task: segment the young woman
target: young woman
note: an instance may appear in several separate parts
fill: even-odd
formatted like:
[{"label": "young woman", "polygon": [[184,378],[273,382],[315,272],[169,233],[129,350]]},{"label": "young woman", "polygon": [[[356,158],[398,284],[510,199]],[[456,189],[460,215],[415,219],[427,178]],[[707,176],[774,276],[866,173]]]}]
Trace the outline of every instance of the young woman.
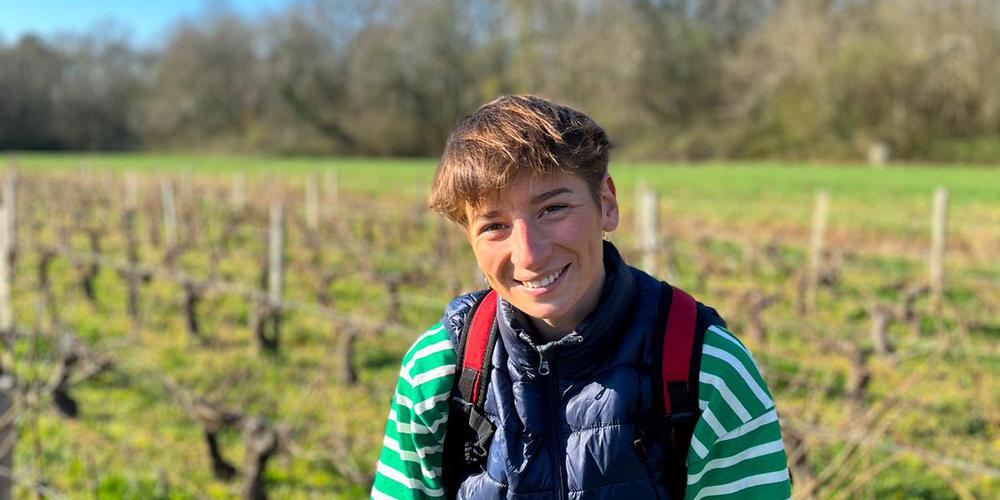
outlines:
[{"label": "young woman", "polygon": [[[434,178],[430,206],[462,227],[491,289],[459,297],[447,307],[443,320],[418,338],[403,360],[372,492],[372,498],[705,498],[790,498],[790,481],[774,402],[749,352],[727,329],[713,309],[690,300],[694,348],[674,344],[663,326],[677,323],[672,305],[684,294],[624,262],[616,248],[602,237],[618,226],[619,212],[615,185],[607,170],[610,144],[603,129],[581,112],[532,96],[506,96],[489,103],[461,121],[452,132]],[[463,342],[484,307],[495,338],[478,351],[489,363],[482,374],[459,365],[469,349]],[[674,354],[691,355],[691,384],[664,383],[662,372]],[[665,417],[665,399],[675,404],[672,416]],[[682,415],[675,410],[686,404],[689,397],[691,411]]]}]

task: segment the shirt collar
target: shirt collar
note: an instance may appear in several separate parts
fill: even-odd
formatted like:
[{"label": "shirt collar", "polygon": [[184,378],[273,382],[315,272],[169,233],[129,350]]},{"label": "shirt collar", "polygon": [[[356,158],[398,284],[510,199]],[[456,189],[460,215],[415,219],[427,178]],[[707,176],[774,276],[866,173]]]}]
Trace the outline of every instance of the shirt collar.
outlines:
[{"label": "shirt collar", "polygon": [[514,368],[532,375],[537,375],[544,361],[558,369],[560,376],[572,376],[595,366],[595,361],[608,353],[612,342],[622,334],[632,307],[637,287],[634,277],[617,250],[610,242],[604,241],[605,281],[597,307],[587,315],[574,331],[559,340],[544,342],[535,334],[526,315],[505,300],[501,299],[497,318],[502,339],[513,363]]}]

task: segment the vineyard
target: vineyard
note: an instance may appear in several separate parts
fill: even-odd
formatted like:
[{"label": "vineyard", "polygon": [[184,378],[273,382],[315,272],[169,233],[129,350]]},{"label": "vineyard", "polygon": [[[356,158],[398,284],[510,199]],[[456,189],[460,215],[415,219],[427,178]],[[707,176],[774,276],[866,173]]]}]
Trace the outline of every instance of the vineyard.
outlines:
[{"label": "vineyard", "polygon": [[[0,215],[0,321],[5,344],[0,374],[0,480],[19,498],[359,498],[367,496],[402,355],[416,336],[437,321],[451,297],[483,286],[462,231],[425,209],[425,199],[434,164],[429,161],[220,159],[168,156],[28,156],[6,164]],[[623,213],[622,228],[610,236],[628,262],[654,271],[719,310],[754,354],[778,403],[797,498],[995,498],[1000,496],[1000,176],[996,170],[950,167],[881,168],[762,165],[612,165]]]}]

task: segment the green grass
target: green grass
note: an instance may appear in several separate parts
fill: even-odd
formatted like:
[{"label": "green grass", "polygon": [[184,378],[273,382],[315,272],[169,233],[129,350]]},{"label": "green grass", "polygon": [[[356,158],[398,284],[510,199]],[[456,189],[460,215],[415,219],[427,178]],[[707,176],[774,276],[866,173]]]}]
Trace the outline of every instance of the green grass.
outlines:
[{"label": "green grass", "polygon": [[[195,155],[17,155],[24,174],[20,226],[31,244],[59,242],[59,227],[69,227],[73,249],[88,252],[88,240],[72,217],[90,195],[108,199],[109,206],[91,209],[81,224],[106,227],[101,252],[119,259],[125,255],[120,226],[124,171],[143,172],[141,213],[137,222],[143,262],[159,263],[165,251],[151,243],[148,228],[159,215],[158,172],[181,181],[190,170],[201,193],[216,190],[198,203],[206,243],[220,239],[231,173],[248,171],[252,217],[240,232],[235,250],[213,267],[226,281],[257,287],[269,189],[279,187],[289,204],[287,297],[314,303],[320,269],[338,272],[330,288],[337,311],[378,321],[386,316],[386,286],[362,271],[363,259],[379,275],[421,268],[426,276],[402,289],[417,297],[403,310],[401,331],[365,330],[356,347],[360,384],[351,388],[337,382],[342,324],[298,310],[287,314],[279,355],[261,355],[246,321],[250,305],[232,294],[212,294],[201,304],[203,329],[213,341],[206,347],[185,331],[180,285],[156,279],[142,290],[143,325],[133,334],[124,308],[125,284],[115,272],[104,268],[97,277],[98,303],[86,303],[78,286],[79,270],[65,258],[56,258],[51,269],[61,320],[96,350],[105,347],[117,362],[114,370],[72,388],[83,409],[79,421],[59,417],[46,404],[38,411],[43,461],[37,466],[33,428],[23,419],[15,462],[29,478],[38,466],[52,488],[76,498],[168,498],[236,498],[240,485],[212,479],[199,427],[177,406],[159,378],[165,373],[190,391],[290,426],[296,447],[270,463],[266,481],[274,498],[364,498],[366,485],[347,477],[345,463],[367,473],[373,467],[400,358],[416,335],[438,320],[456,281],[471,287],[473,261],[458,229],[441,227],[419,210],[435,165],[433,160],[305,159],[211,157]],[[768,344],[745,338],[764,368],[782,414],[835,430],[852,424],[846,396],[851,360],[828,347],[833,339],[870,348],[868,308],[873,300],[898,301],[902,293],[896,285],[923,281],[931,194],[938,185],[951,191],[947,306],[942,318],[927,314],[928,300],[920,299],[917,327],[896,323],[890,331],[899,358],[873,360],[869,406],[884,405],[913,374],[926,373],[903,397],[908,405],[883,440],[919,445],[937,453],[1000,468],[1000,415],[997,284],[1000,280],[1000,179],[993,168],[911,166],[880,169],[846,165],[706,164],[612,165],[625,217],[614,239],[631,262],[639,259],[634,244],[634,190],[640,179],[661,192],[663,234],[674,237],[679,266],[675,282],[722,312],[738,335],[747,330],[748,316],[740,294],[755,286],[780,297],[765,313]],[[1000,484],[987,477],[936,466],[919,457],[881,450],[849,466],[859,474],[874,463],[888,466],[859,491],[879,497],[955,498],[949,483],[956,478],[977,497],[1000,495]],[[817,316],[805,320],[795,312],[795,282],[805,259],[814,192],[821,187],[831,193],[830,247],[843,255],[837,284],[819,290]],[[339,212],[324,219],[321,267],[311,267],[301,228],[301,188],[311,175],[336,167],[342,188]],[[26,247],[18,259],[15,305],[20,324],[35,325],[39,294],[36,279],[37,255]],[[45,337],[35,345],[25,338],[16,344],[19,375],[45,381],[57,358],[57,340]],[[845,446],[835,438],[814,442],[808,456],[819,470]],[[177,260],[185,271],[203,277],[214,269],[202,246]],[[699,284],[699,237],[708,236],[703,249],[722,270]],[[242,466],[242,439],[235,430],[221,436],[225,456]],[[753,264],[750,251],[777,242],[777,258]],[[341,240],[362,237],[371,229],[372,246],[359,253]],[[53,199],[33,190],[63,180],[69,183]],[[454,252],[442,261],[433,244],[444,233]],[[945,356],[931,357],[939,345],[949,346]]]},{"label": "green grass", "polygon": [[[971,236],[1000,237],[1000,169],[968,166],[903,165],[880,168],[846,164],[779,164],[771,163],[691,164],[669,163],[612,163],[611,170],[626,208],[634,202],[630,195],[640,180],[659,191],[668,218],[674,216],[696,216],[727,223],[775,221],[805,225],[809,224],[815,192],[825,188],[831,195],[831,227],[846,226],[874,231],[902,231],[909,237],[926,235],[933,191],[940,186],[949,189],[952,230]],[[7,154],[7,158],[28,169],[77,172],[81,169],[146,172],[191,173],[201,177],[247,170],[257,182],[270,182],[275,178],[303,183],[310,175],[336,168],[342,190],[367,192],[385,196],[403,194],[418,200],[426,195],[437,160],[427,159],[307,158],[210,156],[189,154]]]}]

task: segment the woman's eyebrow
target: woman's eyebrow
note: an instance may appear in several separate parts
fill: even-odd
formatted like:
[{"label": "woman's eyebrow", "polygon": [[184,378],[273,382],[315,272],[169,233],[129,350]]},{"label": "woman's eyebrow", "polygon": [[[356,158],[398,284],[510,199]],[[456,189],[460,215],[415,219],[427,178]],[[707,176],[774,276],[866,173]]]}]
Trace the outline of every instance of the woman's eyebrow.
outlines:
[{"label": "woman's eyebrow", "polygon": [[481,220],[485,220],[492,219],[499,217],[501,213],[499,210],[493,210],[483,213],[475,214],[473,220],[477,221]]},{"label": "woman's eyebrow", "polygon": [[542,193],[535,196],[531,199],[532,204],[537,204],[548,199],[563,193],[572,193],[571,189],[564,187],[560,187]]}]

